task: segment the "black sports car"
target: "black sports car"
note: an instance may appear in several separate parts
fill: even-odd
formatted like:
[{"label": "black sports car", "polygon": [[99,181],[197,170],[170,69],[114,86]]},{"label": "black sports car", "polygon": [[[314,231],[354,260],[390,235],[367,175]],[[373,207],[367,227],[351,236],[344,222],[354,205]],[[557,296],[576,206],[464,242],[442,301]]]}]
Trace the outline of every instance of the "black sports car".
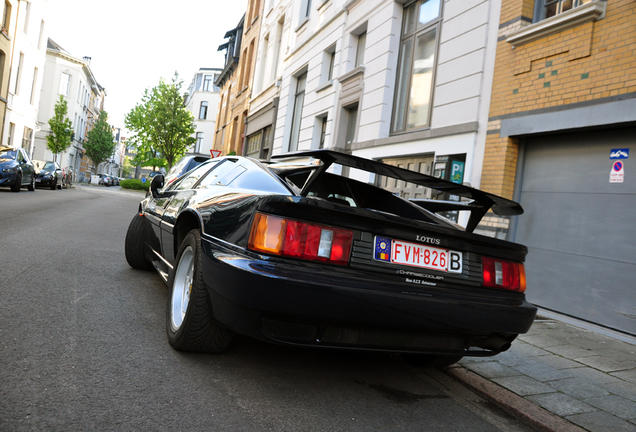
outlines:
[{"label": "black sports car", "polygon": [[[157,174],[128,229],[125,246],[127,262],[136,269],[156,269],[171,289],[167,307],[167,333],[170,344],[178,350],[220,352],[227,347],[234,332],[270,342],[315,347],[390,351],[447,364],[467,355],[488,356],[507,350],[517,335],[529,331],[537,310],[525,300],[524,246],[471,233],[489,209],[500,215],[517,215],[524,212],[518,203],[479,190],[378,162],[328,150],[317,150],[284,155],[293,162],[269,163],[237,156],[210,159],[163,189],[163,176]],[[406,200],[376,186],[384,176],[462,197],[465,201]],[[470,211],[466,229],[434,213],[451,211]],[[352,179],[361,173],[373,180],[369,183]]]}]

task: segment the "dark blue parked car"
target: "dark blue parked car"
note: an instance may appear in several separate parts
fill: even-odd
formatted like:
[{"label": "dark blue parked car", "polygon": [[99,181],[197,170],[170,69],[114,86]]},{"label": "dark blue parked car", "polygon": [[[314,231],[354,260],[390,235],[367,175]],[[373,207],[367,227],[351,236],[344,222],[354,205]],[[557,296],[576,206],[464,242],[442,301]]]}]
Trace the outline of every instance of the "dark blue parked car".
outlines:
[{"label": "dark blue parked car", "polygon": [[58,188],[62,189],[63,172],[58,163],[50,161],[45,161],[33,160],[36,170],[36,185],[40,187],[50,187],[51,190],[55,190]]},{"label": "dark blue parked car", "polygon": [[0,187],[10,187],[13,192],[19,192],[21,187],[27,187],[29,191],[35,191],[35,169],[33,164],[25,150],[21,148],[17,148],[0,146]]}]

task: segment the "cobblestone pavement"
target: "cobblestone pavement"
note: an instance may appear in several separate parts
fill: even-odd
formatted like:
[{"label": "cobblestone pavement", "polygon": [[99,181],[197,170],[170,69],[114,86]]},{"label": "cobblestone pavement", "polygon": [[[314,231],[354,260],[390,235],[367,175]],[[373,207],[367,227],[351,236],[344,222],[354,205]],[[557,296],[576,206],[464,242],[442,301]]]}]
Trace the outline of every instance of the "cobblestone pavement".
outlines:
[{"label": "cobblestone pavement", "polygon": [[[458,368],[464,368],[571,423],[574,430],[581,430],[573,425],[592,432],[636,431],[636,346],[628,336],[620,340],[598,332],[593,329],[580,328],[557,320],[538,317],[528,334],[520,336],[513,344],[511,349],[495,357],[477,358],[466,357],[459,364]],[[565,430],[567,427],[554,427],[553,430]]]}]

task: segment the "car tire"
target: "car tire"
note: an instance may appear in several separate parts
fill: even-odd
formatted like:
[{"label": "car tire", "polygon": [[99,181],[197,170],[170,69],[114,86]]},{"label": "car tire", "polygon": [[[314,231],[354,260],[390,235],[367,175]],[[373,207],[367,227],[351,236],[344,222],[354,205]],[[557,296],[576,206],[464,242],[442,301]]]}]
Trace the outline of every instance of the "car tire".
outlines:
[{"label": "car tire", "polygon": [[145,243],[148,238],[149,228],[147,219],[139,214],[136,214],[129,225],[125,241],[125,256],[128,263],[132,268],[143,270],[151,270],[154,268],[151,262],[145,257]]},{"label": "car tire", "polygon": [[35,176],[32,176],[31,182],[30,183],[27,187],[28,191],[35,191]]},{"label": "car tire", "polygon": [[22,176],[20,172],[16,177],[16,180],[14,184],[11,188],[11,191],[14,192],[20,192],[21,186]]},{"label": "car tire", "polygon": [[414,366],[427,366],[446,367],[456,363],[464,357],[460,355],[434,355],[420,354],[404,353],[400,355],[405,362]]},{"label": "car tire", "polygon": [[187,351],[217,353],[224,351],[231,342],[231,333],[214,320],[210,298],[203,280],[201,267],[202,263],[201,237],[199,230],[191,230],[180,246],[175,268],[170,277],[168,285],[171,289],[168,298],[166,316],[166,329],[169,342],[174,349],[181,351]]},{"label": "car tire", "polygon": [[50,190],[56,190],[57,188],[57,179],[53,180],[50,188],[52,189]]}]

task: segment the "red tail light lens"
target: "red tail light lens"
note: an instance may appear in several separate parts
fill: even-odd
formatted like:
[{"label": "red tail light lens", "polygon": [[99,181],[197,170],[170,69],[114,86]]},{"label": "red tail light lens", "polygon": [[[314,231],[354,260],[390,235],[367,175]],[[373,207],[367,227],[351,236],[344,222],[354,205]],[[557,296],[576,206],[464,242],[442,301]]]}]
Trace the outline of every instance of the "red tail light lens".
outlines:
[{"label": "red tail light lens", "polygon": [[485,257],[482,257],[482,267],[483,285],[487,287],[499,288],[519,292],[525,292],[526,288],[525,268],[522,263],[508,261]]},{"label": "red tail light lens", "polygon": [[253,222],[248,244],[248,248],[255,251],[303,259],[321,261],[345,266],[349,260],[353,231],[346,230],[289,219],[257,213]]}]

